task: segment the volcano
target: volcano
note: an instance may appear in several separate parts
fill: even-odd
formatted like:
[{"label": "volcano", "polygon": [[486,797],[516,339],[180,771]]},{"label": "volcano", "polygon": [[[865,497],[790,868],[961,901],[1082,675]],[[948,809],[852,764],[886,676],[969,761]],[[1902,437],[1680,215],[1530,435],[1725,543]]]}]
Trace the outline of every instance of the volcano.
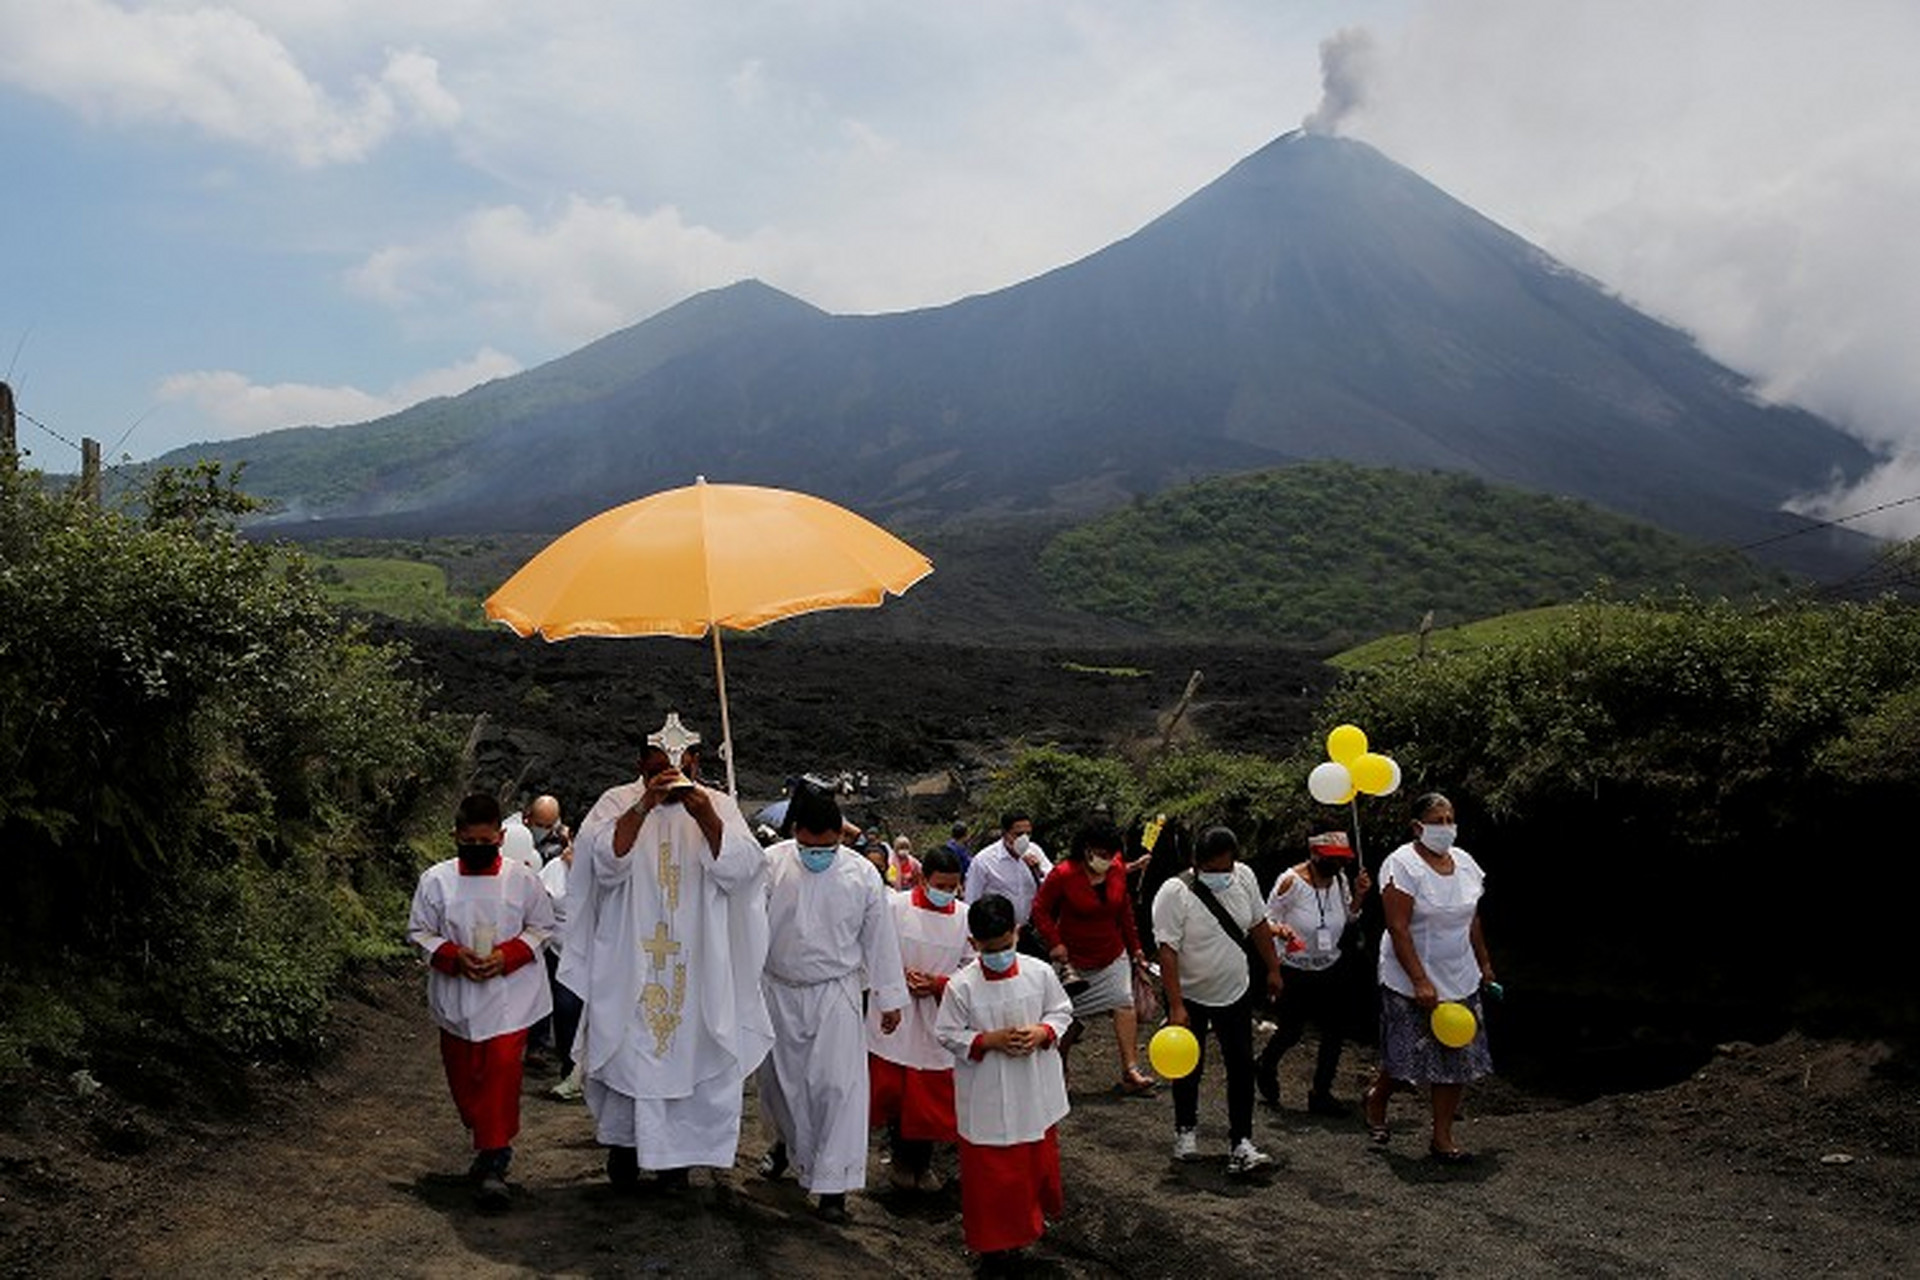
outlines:
[{"label": "volcano", "polygon": [[[700,295],[554,362],[369,424],[278,432],[178,453],[249,461],[248,483],[316,532],[557,531],[596,511],[694,477],[814,491],[892,524],[922,526],[994,513],[1075,515],[1202,476],[1321,458],[1463,472],[1532,490],[1580,497],[1686,534],[1727,542],[1758,540],[1808,523],[1779,510],[1789,498],[1862,473],[1874,460],[1864,445],[1817,415],[1761,400],[1748,379],[1705,356],[1687,334],[1649,317],[1358,140],[1293,133],[1277,139],[1138,232],[1080,261],[998,291],[923,310],[872,316],[835,316],[754,280]],[[1781,544],[1803,558],[1834,550],[1848,536],[1831,534]]]}]

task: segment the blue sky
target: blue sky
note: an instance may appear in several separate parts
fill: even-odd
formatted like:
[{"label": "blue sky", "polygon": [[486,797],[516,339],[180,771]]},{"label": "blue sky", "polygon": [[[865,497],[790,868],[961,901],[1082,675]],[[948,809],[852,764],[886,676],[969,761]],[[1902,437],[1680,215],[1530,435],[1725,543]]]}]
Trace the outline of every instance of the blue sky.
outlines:
[{"label": "blue sky", "polygon": [[[184,443],[300,424],[356,422],[549,360],[696,292],[752,275],[834,311],[886,311],[936,304],[1031,277],[1127,234],[1306,116],[1370,143],[1656,314],[1696,332],[1711,353],[1883,447],[1892,460],[1862,488],[1808,499],[1830,513],[1920,492],[1920,366],[1908,349],[1920,323],[1920,82],[1907,65],[1920,45],[1920,5],[1869,0],[1824,7],[1771,0],[1396,0],[1282,3],[1275,0],[992,0],[956,6],[849,0],[707,3],[306,0],[132,4],[98,0],[0,0],[0,153],[8,191],[0,237],[0,372],[38,423],[143,458]],[[28,422],[21,441],[46,470],[72,470],[72,449]]]}]

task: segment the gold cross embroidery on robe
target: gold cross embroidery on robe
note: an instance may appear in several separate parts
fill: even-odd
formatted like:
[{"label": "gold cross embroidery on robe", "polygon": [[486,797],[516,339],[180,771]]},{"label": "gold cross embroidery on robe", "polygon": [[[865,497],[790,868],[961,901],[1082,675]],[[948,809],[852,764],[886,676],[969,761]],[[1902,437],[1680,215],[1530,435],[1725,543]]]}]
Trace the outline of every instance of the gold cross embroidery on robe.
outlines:
[{"label": "gold cross embroidery on robe", "polygon": [[672,937],[672,918],[678,907],[681,870],[670,841],[663,840],[658,847],[658,875],[664,898],[665,918],[658,922],[652,937],[640,945],[650,959],[649,979],[642,989],[640,1002],[644,1018],[655,1039],[655,1055],[663,1057],[670,1051],[674,1036],[680,1023],[686,988],[686,964],[682,962],[672,963],[673,975],[671,992],[660,980],[661,973],[682,950],[681,943]]}]

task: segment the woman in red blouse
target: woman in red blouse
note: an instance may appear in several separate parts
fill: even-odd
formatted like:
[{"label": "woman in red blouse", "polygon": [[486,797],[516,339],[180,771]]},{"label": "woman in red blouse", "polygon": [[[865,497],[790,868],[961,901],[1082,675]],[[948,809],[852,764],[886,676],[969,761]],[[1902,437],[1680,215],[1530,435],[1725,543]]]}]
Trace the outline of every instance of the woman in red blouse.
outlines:
[{"label": "woman in red blouse", "polygon": [[1058,1046],[1064,1066],[1067,1053],[1083,1032],[1085,1019],[1111,1011],[1122,1065],[1119,1091],[1129,1096],[1151,1096],[1157,1085],[1138,1068],[1137,1022],[1133,1001],[1132,967],[1145,965],[1123,859],[1124,838],[1111,822],[1097,821],[1080,828],[1069,852],[1041,884],[1032,906],[1031,921],[1056,962],[1067,961],[1087,979],[1087,986],[1073,998],[1075,1021]]}]

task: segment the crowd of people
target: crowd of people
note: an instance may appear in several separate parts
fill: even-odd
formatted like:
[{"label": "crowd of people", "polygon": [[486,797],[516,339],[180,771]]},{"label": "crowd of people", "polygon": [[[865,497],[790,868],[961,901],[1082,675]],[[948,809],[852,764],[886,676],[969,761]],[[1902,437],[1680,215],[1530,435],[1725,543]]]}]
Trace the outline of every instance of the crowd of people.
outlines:
[{"label": "crowd of people", "polygon": [[[1128,861],[1125,835],[1103,815],[1086,820],[1057,864],[1035,840],[1027,813],[1004,814],[995,839],[974,850],[957,822],[948,841],[915,858],[910,840],[862,839],[830,790],[801,785],[788,800],[782,830],[757,836],[732,798],[699,782],[698,740],[673,719],[648,741],[637,779],[606,791],[573,834],[549,795],[508,816],[490,794],[468,795],[453,818],[456,856],[426,870],[414,898],[409,934],[428,960],[428,1000],[452,1097],[476,1151],[469,1173],[482,1208],[505,1209],[527,1051],[544,1043],[562,1071],[554,1096],[584,1099],[613,1184],[680,1192],[692,1167],[732,1168],[738,1153],[746,1082],[752,1076],[769,1142],[759,1175],[795,1178],[827,1222],[848,1221],[847,1195],[866,1187],[871,1130],[881,1129],[890,1184],[903,1193],[940,1191],[937,1150],[954,1151],[966,1243],[988,1270],[1015,1259],[1062,1210],[1058,1124],[1067,1115],[1069,1053],[1095,1019],[1110,1018],[1120,1060],[1119,1095],[1152,1099],[1161,1086],[1142,1066],[1143,1018],[1189,1029],[1201,1046],[1195,1068],[1171,1081],[1174,1158],[1199,1158],[1199,1100],[1212,1039],[1225,1077],[1228,1173],[1249,1177],[1272,1162],[1254,1141],[1255,1094],[1277,1105],[1280,1060],[1310,1026],[1319,1036],[1307,1109],[1345,1115],[1334,1089],[1342,1046],[1369,1000],[1358,924],[1375,886],[1338,821],[1321,823],[1265,893],[1228,827],[1200,832],[1188,868],[1165,878],[1151,898],[1149,952],[1132,884],[1152,854]],[[1370,1143],[1386,1145],[1391,1094],[1424,1089],[1431,1105],[1430,1156],[1448,1164],[1470,1159],[1452,1133],[1465,1085],[1491,1072],[1480,1000],[1499,991],[1478,919],[1485,873],[1457,843],[1452,804],[1430,794],[1414,803],[1409,837],[1379,868],[1381,938],[1376,973],[1382,1064],[1361,1105]],[[1458,1048],[1440,1043],[1427,1021],[1439,1001],[1461,1002],[1476,1016],[1473,1038]]]}]

